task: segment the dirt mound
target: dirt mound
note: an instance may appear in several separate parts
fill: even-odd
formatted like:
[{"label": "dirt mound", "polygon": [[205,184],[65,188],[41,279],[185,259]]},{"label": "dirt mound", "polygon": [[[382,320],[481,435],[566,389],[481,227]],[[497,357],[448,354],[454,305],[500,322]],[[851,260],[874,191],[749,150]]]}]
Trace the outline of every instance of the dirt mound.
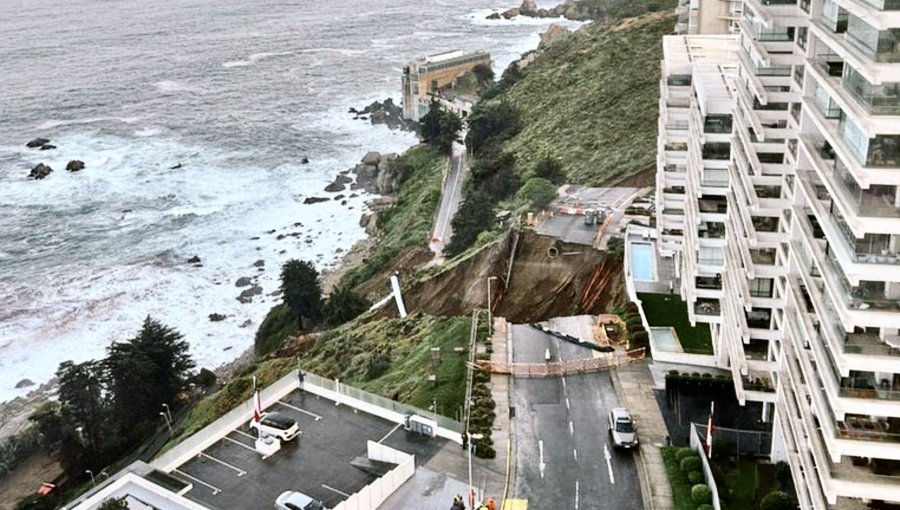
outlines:
[{"label": "dirt mound", "polygon": [[[487,300],[487,283],[489,277],[497,277],[491,282],[492,306],[495,314],[516,322],[533,322],[564,315],[605,313],[611,305],[625,301],[624,283],[621,262],[606,257],[603,253],[586,246],[568,244],[527,230],[520,233],[513,233],[497,242],[489,245],[470,257],[439,273],[404,286],[404,301],[409,312],[417,311],[438,316],[468,315],[475,307],[485,307]],[[385,307],[383,314],[390,316],[396,315],[395,307]],[[386,276],[375,280],[378,286],[384,285]],[[395,258],[409,262],[409,256]]]}]

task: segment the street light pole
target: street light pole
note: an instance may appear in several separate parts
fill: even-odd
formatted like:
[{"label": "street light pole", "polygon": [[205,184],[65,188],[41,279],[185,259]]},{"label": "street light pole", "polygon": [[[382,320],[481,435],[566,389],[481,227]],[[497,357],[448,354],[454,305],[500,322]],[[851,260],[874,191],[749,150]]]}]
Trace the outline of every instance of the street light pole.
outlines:
[{"label": "street light pole", "polygon": [[470,494],[474,488],[472,478],[473,478],[472,471],[472,455],[474,448],[473,444],[474,440],[480,439],[484,437],[483,434],[469,434],[468,437],[468,482]]},{"label": "street light pole", "polygon": [[167,403],[163,403],[162,405],[165,409],[169,422],[173,421],[172,420],[172,418],[171,411]]},{"label": "street light pole", "polygon": [[492,312],[491,308],[492,303],[491,298],[491,282],[498,278],[495,276],[491,276],[487,278],[487,300],[488,320],[489,336],[489,340],[492,339]]},{"label": "street light pole", "polygon": [[170,434],[174,433],[173,432],[171,422],[167,414],[166,413],[161,411],[159,413],[164,419],[169,430]]},{"label": "street light pole", "polygon": [[84,471],[89,474],[91,478],[92,482],[92,486],[94,486],[96,485],[95,480],[94,474],[93,474],[92,470],[88,469]]}]

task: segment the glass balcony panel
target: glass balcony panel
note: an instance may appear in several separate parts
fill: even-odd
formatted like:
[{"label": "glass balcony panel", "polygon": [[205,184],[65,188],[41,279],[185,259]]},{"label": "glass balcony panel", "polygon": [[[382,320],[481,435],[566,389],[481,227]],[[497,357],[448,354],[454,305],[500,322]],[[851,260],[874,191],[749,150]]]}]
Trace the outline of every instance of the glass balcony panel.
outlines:
[{"label": "glass balcony panel", "polygon": [[667,76],[667,85],[674,86],[690,86],[692,82],[692,75],[689,74],[685,75],[673,75],[675,74]]},{"label": "glass balcony panel", "polygon": [[711,142],[703,145],[702,154],[702,159],[719,160],[726,160],[730,159],[730,143]]},{"label": "glass balcony panel", "polygon": [[843,117],[838,126],[838,130],[842,138],[848,145],[860,164],[867,167],[887,168],[900,167],[900,135],[879,135],[874,138],[866,138],[864,133],[847,117]]},{"label": "glass balcony panel", "polygon": [[859,103],[865,110],[874,115],[900,115],[900,82],[889,82],[878,85],[872,85],[849,65],[842,81],[844,87]]},{"label": "glass balcony panel", "polygon": [[724,134],[728,134],[732,132],[732,115],[707,115],[704,120],[704,133]]},{"label": "glass balcony panel", "polygon": [[720,222],[714,222],[709,221],[703,222],[698,226],[698,237],[709,239],[724,239],[725,235],[725,224]]},{"label": "glass balcony panel", "polygon": [[832,54],[827,53],[821,54],[815,56],[814,61],[828,76],[841,78],[843,74],[844,64],[843,58],[836,54]]},{"label": "glass balcony panel", "polygon": [[850,377],[840,378],[839,393],[842,397],[855,398],[885,400],[900,400],[900,374],[878,374],[871,372],[851,371]]},{"label": "glass balcony panel", "polygon": [[695,314],[699,315],[714,316],[720,315],[720,304],[718,300],[713,299],[699,298],[695,304],[694,308]]},{"label": "glass balcony panel", "polygon": [[878,10],[885,11],[896,10],[900,10],[900,0],[860,0],[864,3]]},{"label": "glass balcony panel", "polygon": [[891,29],[879,31],[856,16],[850,15],[846,38],[855,47],[875,62],[900,62],[900,29]]},{"label": "glass balcony panel", "polygon": [[754,264],[763,265],[775,265],[776,257],[776,250],[773,248],[768,248],[764,249],[751,249],[750,252],[751,259]]}]

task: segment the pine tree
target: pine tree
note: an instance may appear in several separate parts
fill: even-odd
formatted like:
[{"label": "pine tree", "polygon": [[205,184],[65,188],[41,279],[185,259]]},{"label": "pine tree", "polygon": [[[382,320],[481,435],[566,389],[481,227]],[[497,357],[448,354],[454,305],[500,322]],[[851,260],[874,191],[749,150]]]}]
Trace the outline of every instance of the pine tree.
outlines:
[{"label": "pine tree", "polygon": [[462,128],[462,120],[454,113],[446,110],[433,98],[428,113],[420,119],[422,141],[436,148],[444,154],[450,154],[452,151],[452,144],[458,140],[459,134]]},{"label": "pine tree", "polygon": [[323,317],[326,323],[331,326],[337,326],[353,319],[364,312],[371,307],[371,302],[359,295],[355,293],[349,285],[343,285],[335,288],[329,296],[326,301],[323,308]]},{"label": "pine tree", "polygon": [[321,315],[321,308],[322,304],[321,289],[318,277],[318,273],[310,262],[293,259],[288,261],[282,266],[281,275],[281,289],[284,301],[291,309],[296,317],[300,331],[304,329],[304,318],[315,322]]}]

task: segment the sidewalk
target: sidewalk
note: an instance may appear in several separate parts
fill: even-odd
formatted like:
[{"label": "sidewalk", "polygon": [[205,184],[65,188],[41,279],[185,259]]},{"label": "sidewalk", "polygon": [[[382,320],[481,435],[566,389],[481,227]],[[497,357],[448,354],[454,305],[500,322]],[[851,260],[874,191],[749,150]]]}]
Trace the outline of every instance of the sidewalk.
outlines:
[{"label": "sidewalk", "polygon": [[[510,490],[507,486],[507,470],[511,468],[513,450],[511,429],[512,425],[510,417],[510,377],[505,375],[492,374],[490,384],[492,397],[496,405],[495,410],[496,416],[492,433],[494,448],[497,453],[496,458],[489,461],[493,463],[492,470],[501,474],[499,486],[488,482],[486,488],[486,495],[494,497],[498,503],[502,502],[504,491]],[[507,333],[508,326],[505,319],[495,317],[493,326],[491,362],[507,362],[508,358]]]},{"label": "sidewalk", "polygon": [[642,488],[642,497],[645,509],[656,510],[674,510],[672,494],[660,449],[665,444],[668,433],[661,413],[653,393],[654,383],[650,370],[646,363],[637,363],[620,367],[610,373],[619,401],[630,411],[636,422],[641,443],[639,449],[634,453]]}]

